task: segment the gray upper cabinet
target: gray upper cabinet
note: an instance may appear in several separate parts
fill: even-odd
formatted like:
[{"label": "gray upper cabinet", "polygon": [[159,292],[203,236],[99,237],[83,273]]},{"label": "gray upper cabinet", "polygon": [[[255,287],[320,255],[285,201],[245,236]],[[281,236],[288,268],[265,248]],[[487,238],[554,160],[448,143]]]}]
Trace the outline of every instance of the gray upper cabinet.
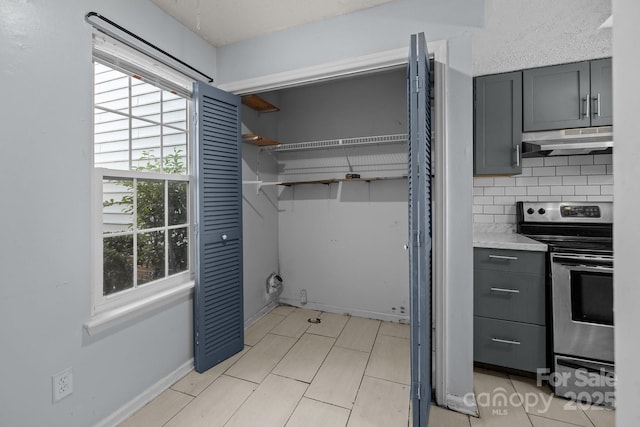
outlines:
[{"label": "gray upper cabinet", "polygon": [[589,61],[533,69],[523,70],[523,128],[524,132],[583,127],[590,126],[589,107],[589,93],[590,89],[589,76]]},{"label": "gray upper cabinet", "polygon": [[591,85],[591,98],[592,102],[591,115],[591,126],[603,126],[612,125],[613,121],[612,105],[612,61],[610,57],[605,59],[595,60],[590,62]]},{"label": "gray upper cabinet", "polygon": [[476,77],[474,88],[475,92],[474,125],[474,175],[496,175],[501,174],[512,175],[521,173],[522,106],[522,72],[513,72],[504,74]]},{"label": "gray upper cabinet", "polygon": [[612,97],[611,58],[525,70],[523,72],[523,132],[597,126],[606,126],[612,124]]}]

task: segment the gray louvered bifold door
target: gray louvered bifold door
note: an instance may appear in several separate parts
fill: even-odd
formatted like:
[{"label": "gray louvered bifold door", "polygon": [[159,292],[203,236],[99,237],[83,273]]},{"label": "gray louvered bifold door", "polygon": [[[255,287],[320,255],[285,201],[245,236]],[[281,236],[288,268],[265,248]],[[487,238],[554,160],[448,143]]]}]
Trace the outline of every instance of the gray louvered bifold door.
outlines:
[{"label": "gray louvered bifold door", "polygon": [[203,372],[243,349],[244,344],[242,274],[242,202],[240,116],[240,98],[203,83],[195,83],[194,88],[195,132],[195,164],[196,186],[195,206],[197,214],[196,231],[196,281],[194,301],[195,368],[197,372]]},{"label": "gray louvered bifold door", "polygon": [[431,282],[431,164],[430,93],[429,62],[424,33],[411,36],[408,73],[409,163],[408,185],[409,189],[409,229],[410,287],[411,357],[411,401],[413,408],[413,427],[424,427],[428,425],[431,396],[431,340],[430,336],[431,322],[430,298]]}]

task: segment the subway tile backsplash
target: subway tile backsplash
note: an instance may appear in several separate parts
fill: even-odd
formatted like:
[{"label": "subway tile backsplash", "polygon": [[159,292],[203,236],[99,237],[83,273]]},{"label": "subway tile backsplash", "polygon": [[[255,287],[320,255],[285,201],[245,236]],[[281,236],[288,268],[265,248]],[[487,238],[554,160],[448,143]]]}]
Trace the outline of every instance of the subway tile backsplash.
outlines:
[{"label": "subway tile backsplash", "polygon": [[522,175],[510,177],[474,177],[473,200],[473,218],[475,224],[515,224],[515,201],[613,201],[613,170],[611,154],[596,155],[544,157],[523,159]]}]

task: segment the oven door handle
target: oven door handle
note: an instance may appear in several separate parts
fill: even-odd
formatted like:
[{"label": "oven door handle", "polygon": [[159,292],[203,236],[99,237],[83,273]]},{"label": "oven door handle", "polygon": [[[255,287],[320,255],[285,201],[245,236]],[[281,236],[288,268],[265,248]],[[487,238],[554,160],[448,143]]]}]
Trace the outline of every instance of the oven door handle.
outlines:
[{"label": "oven door handle", "polygon": [[606,270],[613,270],[613,260],[605,259],[591,259],[577,258],[562,256],[554,256],[552,259],[553,262],[569,266],[580,266],[584,267],[601,269]]},{"label": "oven door handle", "polygon": [[564,366],[573,369],[581,369],[591,373],[602,375],[603,371],[607,375],[612,376],[616,374],[603,368],[601,370],[588,366],[585,366],[578,363],[571,362],[563,359],[558,358],[556,361],[556,365]]}]

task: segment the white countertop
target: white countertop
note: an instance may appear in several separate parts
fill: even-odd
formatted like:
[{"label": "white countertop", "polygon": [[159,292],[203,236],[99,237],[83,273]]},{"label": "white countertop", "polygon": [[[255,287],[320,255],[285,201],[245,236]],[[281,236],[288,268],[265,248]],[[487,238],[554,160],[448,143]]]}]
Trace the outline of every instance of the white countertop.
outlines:
[{"label": "white countertop", "polygon": [[547,251],[547,245],[513,232],[482,232],[474,231],[473,236],[473,246],[480,248],[509,249],[516,250],[539,251]]}]

